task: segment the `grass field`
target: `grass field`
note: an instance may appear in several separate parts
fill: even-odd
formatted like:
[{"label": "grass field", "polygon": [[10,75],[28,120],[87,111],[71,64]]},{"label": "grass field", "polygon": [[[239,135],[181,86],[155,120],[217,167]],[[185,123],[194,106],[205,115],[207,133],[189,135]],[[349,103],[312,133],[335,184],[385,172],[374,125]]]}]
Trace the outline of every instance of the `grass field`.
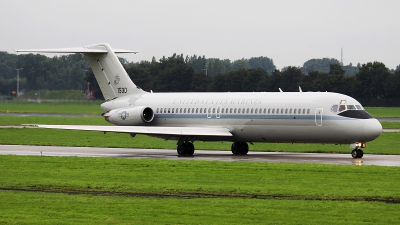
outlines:
[{"label": "grass field", "polygon": [[100,115],[104,112],[100,109],[100,104],[104,101],[92,101],[87,100],[83,101],[43,101],[40,103],[32,102],[10,101],[7,103],[0,103],[0,112],[5,113],[7,112],[12,113],[14,112],[19,113],[47,113],[70,114],[77,114]]},{"label": "grass field", "polygon": [[62,223],[121,224],[145,223],[158,224],[320,224],[361,224],[372,223],[376,224],[398,223],[400,219],[399,205],[387,203],[400,201],[400,193],[398,189],[400,178],[399,168],[395,167],[323,165],[282,163],[278,164],[238,162],[180,161],[166,160],[140,159],[19,156],[0,156],[0,169],[2,173],[0,197],[0,223],[58,224]]},{"label": "grass field", "polygon": [[385,117],[392,118],[399,118],[400,116],[400,107],[365,107],[366,111],[373,115],[374,117],[378,117],[385,118]]}]

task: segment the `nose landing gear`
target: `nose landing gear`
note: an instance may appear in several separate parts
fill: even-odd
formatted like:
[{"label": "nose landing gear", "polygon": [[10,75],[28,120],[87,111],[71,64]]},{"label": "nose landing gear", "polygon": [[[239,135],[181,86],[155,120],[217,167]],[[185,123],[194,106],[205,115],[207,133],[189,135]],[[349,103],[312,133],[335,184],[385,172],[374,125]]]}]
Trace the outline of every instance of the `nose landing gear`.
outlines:
[{"label": "nose landing gear", "polygon": [[358,148],[365,148],[366,146],[366,144],[364,143],[355,143],[350,145],[351,148],[354,148],[351,153],[351,156],[354,158],[362,158],[363,156],[363,151],[360,149]]}]

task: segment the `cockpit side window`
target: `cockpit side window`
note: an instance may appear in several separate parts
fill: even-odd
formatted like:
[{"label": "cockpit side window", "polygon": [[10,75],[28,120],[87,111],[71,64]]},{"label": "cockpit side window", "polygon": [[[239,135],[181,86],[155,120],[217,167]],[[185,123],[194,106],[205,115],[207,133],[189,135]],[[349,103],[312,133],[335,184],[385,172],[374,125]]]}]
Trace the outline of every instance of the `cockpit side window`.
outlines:
[{"label": "cockpit side window", "polygon": [[341,112],[345,110],[346,110],[346,106],[344,105],[340,105],[339,108],[339,112]]},{"label": "cockpit side window", "polygon": [[359,110],[363,110],[363,107],[360,105],[355,105],[355,107]]},{"label": "cockpit side window", "polygon": [[334,105],[331,107],[331,111],[336,113],[338,110],[338,105]]}]

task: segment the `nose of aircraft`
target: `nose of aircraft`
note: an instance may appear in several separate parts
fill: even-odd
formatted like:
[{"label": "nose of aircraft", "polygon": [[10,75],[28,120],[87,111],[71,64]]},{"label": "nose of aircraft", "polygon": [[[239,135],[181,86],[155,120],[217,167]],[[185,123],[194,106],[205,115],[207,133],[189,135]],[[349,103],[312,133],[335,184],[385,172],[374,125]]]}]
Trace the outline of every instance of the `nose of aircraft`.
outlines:
[{"label": "nose of aircraft", "polygon": [[382,132],[382,126],[378,120],[376,119],[368,119],[365,121],[364,128],[364,134],[365,136],[368,140],[369,141],[373,140],[380,136]]}]

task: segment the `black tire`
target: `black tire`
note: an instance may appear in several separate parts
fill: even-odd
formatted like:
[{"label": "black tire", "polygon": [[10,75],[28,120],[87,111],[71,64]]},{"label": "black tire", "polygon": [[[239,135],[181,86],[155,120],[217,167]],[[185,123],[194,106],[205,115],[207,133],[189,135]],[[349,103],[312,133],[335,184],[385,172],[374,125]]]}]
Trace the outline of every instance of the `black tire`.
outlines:
[{"label": "black tire", "polygon": [[249,148],[247,143],[245,142],[241,142],[243,143],[240,143],[241,148],[240,150],[240,154],[243,155],[247,155]]},{"label": "black tire", "polygon": [[186,154],[189,155],[193,155],[195,150],[193,143],[189,142],[187,143],[186,144],[187,149]]},{"label": "black tire", "polygon": [[231,150],[234,155],[239,155],[240,153],[240,149],[241,149],[239,144],[238,142],[234,142],[233,144],[232,142],[231,149]]},{"label": "black tire", "polygon": [[180,145],[178,145],[177,148],[177,152],[179,156],[185,155],[186,153],[186,145],[184,144]]},{"label": "black tire", "polygon": [[355,150],[352,150],[351,154],[352,158],[358,158],[358,153],[357,149],[353,149]]},{"label": "black tire", "polygon": [[358,158],[362,158],[363,156],[363,151],[359,149],[358,148],[357,153]]}]

